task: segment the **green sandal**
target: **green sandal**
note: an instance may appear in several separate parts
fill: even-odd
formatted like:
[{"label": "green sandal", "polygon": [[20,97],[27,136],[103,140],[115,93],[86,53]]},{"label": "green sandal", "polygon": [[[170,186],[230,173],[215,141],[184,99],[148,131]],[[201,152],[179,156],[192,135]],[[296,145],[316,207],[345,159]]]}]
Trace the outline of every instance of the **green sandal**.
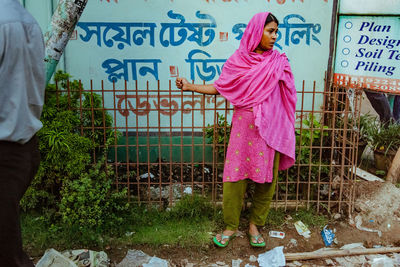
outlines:
[{"label": "green sandal", "polygon": [[[258,243],[258,240],[263,237],[262,236],[261,234],[258,235],[254,235],[254,236],[248,233],[249,241],[251,246],[256,247],[265,247],[266,245],[265,241],[261,242],[263,243]],[[256,242],[251,241],[253,240],[254,238]]]},{"label": "green sandal", "polygon": [[213,239],[214,244],[218,246],[218,247],[222,247],[223,248],[227,246],[228,246],[229,242],[236,237],[236,233],[231,234],[233,235],[228,236],[221,234],[221,241],[225,239],[226,239],[226,242],[225,243],[221,243],[216,237],[216,235]]}]

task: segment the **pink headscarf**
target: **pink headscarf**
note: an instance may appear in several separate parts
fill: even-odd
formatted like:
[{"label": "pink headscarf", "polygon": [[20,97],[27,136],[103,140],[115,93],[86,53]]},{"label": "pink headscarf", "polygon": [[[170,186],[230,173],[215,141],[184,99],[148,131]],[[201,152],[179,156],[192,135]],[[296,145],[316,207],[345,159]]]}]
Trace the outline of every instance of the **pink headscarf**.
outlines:
[{"label": "pink headscarf", "polygon": [[240,46],[224,65],[223,70],[218,80],[213,83],[218,92],[233,104],[236,108],[253,108],[253,112],[255,119],[255,124],[261,136],[270,147],[281,153],[279,170],[283,170],[288,168],[294,164],[295,160],[295,108],[297,99],[293,76],[291,70],[289,63],[285,54],[281,54],[276,50],[268,50],[260,54],[253,52],[260,42],[263,34],[265,22],[269,12],[262,12],[253,16],[246,28],[241,40]]}]

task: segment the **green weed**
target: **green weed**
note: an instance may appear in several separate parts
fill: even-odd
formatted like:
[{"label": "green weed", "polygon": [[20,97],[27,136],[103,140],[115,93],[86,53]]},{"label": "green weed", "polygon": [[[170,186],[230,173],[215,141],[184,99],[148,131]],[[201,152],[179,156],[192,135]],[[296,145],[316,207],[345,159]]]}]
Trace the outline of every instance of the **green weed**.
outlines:
[{"label": "green weed", "polygon": [[169,213],[169,217],[172,219],[176,219],[178,220],[182,218],[191,219],[195,221],[198,220],[208,219],[212,219],[214,213],[214,209],[210,201],[207,199],[198,195],[185,195],[180,201],[176,203],[176,205],[172,207]]},{"label": "green weed", "polygon": [[299,220],[303,222],[306,225],[310,227],[317,227],[321,229],[327,224],[329,220],[326,216],[318,214],[313,210],[312,209],[306,210],[308,209],[299,209],[299,210],[290,215],[293,217],[293,222],[295,222]]},{"label": "green weed", "polygon": [[[168,245],[182,247],[201,247],[210,243],[212,233],[217,226],[216,218],[220,220],[220,213],[205,197],[195,196],[186,196],[170,209],[162,210],[156,207],[131,204],[127,210],[119,215],[118,220],[113,219],[109,221],[122,221],[123,223],[110,225],[104,222],[100,225],[93,221],[83,221],[81,225],[77,224],[71,224],[68,220],[78,221],[84,219],[84,208],[81,214],[72,214],[66,213],[66,220],[51,223],[53,214],[49,213],[42,215],[31,213],[24,213],[22,217],[22,231],[25,248],[37,255],[50,247],[65,249],[80,247],[97,247],[101,249],[110,244],[114,246],[141,244],[153,246]],[[103,217],[100,210],[88,209],[89,214],[88,218]],[[75,193],[70,200],[78,199],[80,193]],[[100,227],[83,227],[93,223]]]},{"label": "green weed", "polygon": [[283,210],[285,209],[271,209],[268,215],[266,222],[266,227],[268,228],[272,228],[281,227],[285,222],[285,216],[288,214]]},{"label": "green weed", "polygon": [[215,226],[214,222],[210,220],[205,220],[195,222],[191,219],[183,218],[179,220],[154,221],[151,225],[142,225],[134,227],[135,231],[131,236],[124,240],[131,244],[145,244],[153,246],[169,245],[183,247],[198,247],[210,243],[211,238],[211,234]]}]

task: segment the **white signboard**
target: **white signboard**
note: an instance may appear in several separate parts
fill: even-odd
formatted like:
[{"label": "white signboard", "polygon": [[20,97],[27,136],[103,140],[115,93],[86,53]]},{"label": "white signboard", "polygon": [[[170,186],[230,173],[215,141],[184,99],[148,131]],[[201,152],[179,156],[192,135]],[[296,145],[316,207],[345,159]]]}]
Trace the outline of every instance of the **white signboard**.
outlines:
[{"label": "white signboard", "polygon": [[370,16],[340,16],[335,67],[335,80],[340,83],[345,83],[350,81],[354,86],[392,93],[400,93],[400,20],[398,17]]},{"label": "white signboard", "polygon": [[383,14],[390,15],[388,14],[398,15],[400,11],[400,0],[340,0],[339,8],[339,13],[344,15],[349,14],[365,15],[378,14]]}]

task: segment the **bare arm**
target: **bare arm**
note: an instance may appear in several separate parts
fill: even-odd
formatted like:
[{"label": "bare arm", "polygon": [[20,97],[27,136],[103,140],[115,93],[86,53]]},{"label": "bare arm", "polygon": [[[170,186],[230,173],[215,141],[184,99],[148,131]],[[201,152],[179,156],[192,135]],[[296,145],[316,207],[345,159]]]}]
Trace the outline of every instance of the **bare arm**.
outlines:
[{"label": "bare arm", "polygon": [[216,89],[213,84],[204,85],[196,84],[192,84],[188,82],[186,78],[182,78],[178,77],[176,80],[176,87],[184,91],[191,91],[199,93],[206,94],[215,95],[220,93],[216,90]]}]

